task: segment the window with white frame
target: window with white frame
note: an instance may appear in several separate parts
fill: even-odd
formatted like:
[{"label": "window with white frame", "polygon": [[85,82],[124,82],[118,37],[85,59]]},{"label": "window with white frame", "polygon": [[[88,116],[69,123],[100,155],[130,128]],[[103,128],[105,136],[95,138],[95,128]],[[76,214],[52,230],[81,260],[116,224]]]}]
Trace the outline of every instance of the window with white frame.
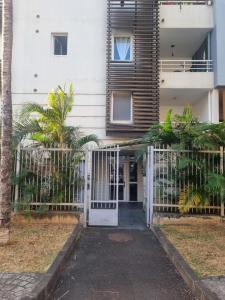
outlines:
[{"label": "window with white frame", "polygon": [[68,34],[66,33],[58,33],[56,34],[52,34],[53,42],[53,54],[57,56],[66,56],[68,51]]},{"label": "window with white frame", "polygon": [[130,35],[114,35],[113,38],[112,47],[113,45],[112,54],[112,59],[115,61],[120,61],[124,62],[131,61],[132,59],[132,36]]},{"label": "window with white frame", "polygon": [[113,92],[112,95],[111,115],[111,122],[114,123],[132,123],[133,119],[132,104],[132,94],[129,92]]}]

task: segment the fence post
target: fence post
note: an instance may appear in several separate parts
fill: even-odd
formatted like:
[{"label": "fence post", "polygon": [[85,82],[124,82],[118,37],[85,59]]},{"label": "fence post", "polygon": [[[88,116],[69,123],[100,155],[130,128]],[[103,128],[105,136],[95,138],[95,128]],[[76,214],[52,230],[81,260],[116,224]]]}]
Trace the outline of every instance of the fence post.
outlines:
[{"label": "fence post", "polygon": [[89,147],[88,147],[85,153],[85,182],[84,199],[84,210],[83,215],[84,213],[83,225],[85,229],[87,226],[87,213],[89,197],[88,193],[89,193],[90,184],[89,181],[90,181],[89,174],[89,151],[90,153]]},{"label": "fence post", "polygon": [[147,192],[147,208],[146,206],[147,214],[147,225],[151,227],[153,222],[153,202],[154,180],[153,171],[154,173],[154,148],[155,147],[152,146],[148,147],[147,160],[147,184],[146,188]]},{"label": "fence post", "polygon": [[[222,175],[224,172],[224,148],[222,147],[220,147],[220,174]],[[221,193],[221,217],[224,217],[224,195],[225,194]]]},{"label": "fence post", "polygon": [[[17,179],[20,173],[20,159],[21,149],[21,145],[19,144],[17,148],[15,158],[16,156],[16,164],[15,168],[16,166],[15,173]],[[15,187],[14,204],[15,204],[14,207],[14,212],[17,212],[18,210],[19,194],[19,184],[17,180],[17,183]]]}]

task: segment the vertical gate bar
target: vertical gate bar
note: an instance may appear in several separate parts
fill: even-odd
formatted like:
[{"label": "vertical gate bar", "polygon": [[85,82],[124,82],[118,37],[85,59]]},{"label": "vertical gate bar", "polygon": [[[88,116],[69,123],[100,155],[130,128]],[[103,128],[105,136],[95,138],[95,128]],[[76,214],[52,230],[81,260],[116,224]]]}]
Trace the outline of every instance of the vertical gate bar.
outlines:
[{"label": "vertical gate bar", "polygon": [[[67,173],[68,159],[68,152],[67,150],[63,150],[65,157],[65,158],[63,166],[63,174],[66,174],[65,179],[66,177],[67,178]],[[68,185],[67,179],[66,180],[66,182],[64,182],[65,188],[65,192],[64,196],[63,200],[64,198],[64,204],[65,202],[68,203],[67,199],[67,195]],[[65,204],[63,206],[65,211],[66,207]]]},{"label": "vertical gate bar", "polygon": [[106,175],[105,176],[106,184],[104,186],[104,195],[105,201],[108,201],[107,189],[108,181],[108,165],[107,167],[108,163],[107,159],[108,161],[107,152],[106,150],[106,161],[105,165],[106,163],[105,169]]},{"label": "vertical gate bar", "polygon": [[164,198],[165,192],[165,173],[164,175],[166,168],[166,166],[165,168],[167,161],[166,162],[167,156],[167,154],[165,150],[165,145],[163,145],[163,152],[162,167],[162,178],[163,186],[162,193],[163,205],[164,203],[163,208],[163,213],[166,210],[165,205],[166,204],[165,201],[165,196]]},{"label": "vertical gate bar", "polygon": [[88,173],[89,179],[88,177],[89,183],[89,195],[88,199],[89,203],[89,209],[91,209],[91,204],[92,206],[91,199],[96,200],[95,195],[94,193],[93,195],[93,190],[92,190],[94,187],[96,191],[96,169],[93,173],[92,171],[93,163],[93,157],[94,159],[94,163],[96,163],[96,158],[95,160],[96,153],[92,147],[89,151],[88,160]]},{"label": "vertical gate bar", "polygon": [[[169,190],[169,166],[171,158],[171,152],[167,151],[166,151],[167,155],[166,170],[166,201],[167,211],[166,209],[167,213],[169,210],[171,213],[171,208],[169,207],[171,203],[170,201],[169,203],[169,196],[168,198]],[[167,144],[166,146],[166,150],[168,149]]]},{"label": "vertical gate bar", "polygon": [[99,197],[100,182],[100,171],[99,156],[100,156],[99,153],[100,153],[98,150],[97,154],[98,152],[98,157],[97,158],[98,162],[97,166],[98,176],[97,183],[98,181],[97,194],[97,200],[98,200],[97,204],[97,208],[99,208],[99,203],[101,200]]},{"label": "vertical gate bar", "polygon": [[[206,184],[205,183],[206,178],[204,177],[209,175],[206,175],[206,173],[204,169],[203,170],[202,176],[201,179],[202,177],[201,184],[202,185]],[[202,155],[203,155],[203,161],[205,165],[206,163],[206,154],[204,151]],[[206,209],[204,209],[205,214],[206,213]],[[210,198],[209,200],[209,205],[210,203]]]},{"label": "vertical gate bar", "polygon": [[85,182],[84,197],[84,201],[83,205],[84,209],[83,214],[84,215],[83,224],[84,228],[88,227],[87,226],[87,217],[88,201],[88,188],[90,188],[90,183],[88,181],[88,175],[89,165],[88,167],[89,161],[89,148],[87,148],[87,150],[85,152],[85,173],[84,178],[85,176]]},{"label": "vertical gate bar", "polygon": [[150,147],[148,147],[147,150],[147,160],[146,177],[146,194],[147,198],[146,209],[146,223],[148,227],[150,224]]},{"label": "vertical gate bar", "polygon": [[36,179],[37,177],[36,181],[37,179],[36,188],[36,192],[35,203],[39,202],[38,201],[39,186],[39,160],[36,156],[37,161],[36,168],[36,172],[37,176]]},{"label": "vertical gate bar", "polygon": [[20,143],[17,148],[16,155],[16,171],[17,183],[15,189],[15,194],[14,203],[15,203],[14,207],[14,211],[16,212],[18,211],[19,189],[19,183],[18,178],[20,174],[20,158],[21,148]]},{"label": "vertical gate bar", "polygon": [[101,208],[105,208],[104,205],[105,207],[105,203],[103,203],[104,199],[103,189],[104,171],[104,157],[105,151],[102,151],[101,167],[101,187],[100,185],[101,189],[100,188],[101,196],[101,200],[102,200],[101,204]]},{"label": "vertical gate bar", "polygon": [[90,153],[92,154],[90,155],[93,155],[93,178],[92,193],[92,200],[96,200],[96,189],[97,191],[96,186],[96,152],[94,151]]},{"label": "vertical gate bar", "polygon": [[153,196],[154,178],[153,174],[154,170],[154,148],[152,145],[150,148],[150,162],[149,160],[150,166],[150,176],[149,193],[150,197],[149,206],[149,224],[151,228],[153,224]]},{"label": "vertical gate bar", "polygon": [[37,162],[36,155],[33,159],[33,166],[32,170],[33,174],[32,173],[33,179],[33,183],[32,183],[33,185],[34,193],[32,197],[32,202],[35,202],[36,200],[36,194],[37,192],[35,188],[36,188],[36,181],[38,180],[36,176],[36,178],[35,180],[36,168],[35,170],[36,166],[36,160]]},{"label": "vertical gate bar", "polygon": [[[69,203],[73,203],[73,201],[71,201],[71,188],[73,185],[72,186],[71,175],[71,171],[72,163],[71,163],[73,159],[73,153],[71,149],[69,152],[69,164],[67,164],[67,169],[69,169],[69,178],[68,193],[68,199]],[[80,167],[80,163],[82,162],[80,162],[78,167]],[[75,156],[75,153],[74,154]],[[78,183],[77,184],[78,186]]]},{"label": "vertical gate bar", "polygon": [[55,154],[55,149],[53,149],[53,159],[52,174],[52,197],[51,201],[53,202],[55,197],[55,174],[56,176],[55,171],[55,165],[56,161]]},{"label": "vertical gate bar", "polygon": [[111,179],[112,165],[111,166],[112,162],[112,157],[111,146],[110,149],[109,156],[110,154],[109,161],[109,200],[114,200],[110,198],[114,197],[112,195],[112,184]]},{"label": "vertical gate bar", "polygon": [[[223,175],[224,171],[224,154],[223,147],[220,147],[220,174]],[[221,192],[220,198],[221,204],[221,217],[224,217],[224,198],[223,200],[224,195],[222,191]]]},{"label": "vertical gate bar", "polygon": [[113,161],[113,200],[116,200],[116,172],[115,174],[116,170],[116,152],[114,147],[114,151],[113,154],[114,152]]},{"label": "vertical gate bar", "polygon": [[[154,196],[154,202],[157,203],[158,203],[157,194],[155,186],[153,184]],[[154,160],[154,166],[156,166],[156,162],[158,153],[156,152],[155,151]],[[155,167],[153,170],[153,174],[154,180],[155,180],[157,173],[156,174],[157,171]]]},{"label": "vertical gate bar", "polygon": [[50,158],[49,162],[49,166],[48,179],[48,197],[49,201],[48,199],[49,203],[51,201],[50,196],[51,196],[51,192],[52,186],[51,188],[52,183],[52,179],[51,181],[52,175],[52,150],[50,150],[49,153]]},{"label": "vertical gate bar", "polygon": [[116,203],[117,217],[118,215],[118,209],[119,193],[119,147],[117,144],[117,159],[116,174]]},{"label": "vertical gate bar", "polygon": [[[214,173],[215,167],[215,160],[214,162],[215,157],[213,154],[212,159],[212,165],[211,167],[210,160],[210,153],[208,153],[208,162],[210,170],[210,172],[213,171]],[[216,199],[214,191],[213,193],[213,201],[212,205],[214,206],[215,202],[217,202]],[[219,171],[217,167],[217,174],[219,174],[220,170]],[[209,213],[211,213],[211,209],[209,207]]]}]

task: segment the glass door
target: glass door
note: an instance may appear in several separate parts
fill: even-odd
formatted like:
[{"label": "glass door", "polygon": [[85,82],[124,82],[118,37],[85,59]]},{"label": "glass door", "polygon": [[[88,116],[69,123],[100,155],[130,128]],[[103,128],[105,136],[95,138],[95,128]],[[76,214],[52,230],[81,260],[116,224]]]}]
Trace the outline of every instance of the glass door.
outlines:
[{"label": "glass door", "polygon": [[[130,156],[132,157],[120,157],[119,169],[118,171],[119,175],[118,184],[118,194],[119,192],[118,200],[121,202],[137,202],[138,200],[138,178],[137,163],[134,158],[135,157]],[[116,175],[115,174],[114,166],[114,162],[111,163],[110,172],[110,199],[113,199],[115,194],[116,194],[116,180],[112,177]]]},{"label": "glass door", "polygon": [[134,202],[138,201],[138,177],[137,166],[137,162],[133,159],[131,158],[129,162],[129,201]]}]

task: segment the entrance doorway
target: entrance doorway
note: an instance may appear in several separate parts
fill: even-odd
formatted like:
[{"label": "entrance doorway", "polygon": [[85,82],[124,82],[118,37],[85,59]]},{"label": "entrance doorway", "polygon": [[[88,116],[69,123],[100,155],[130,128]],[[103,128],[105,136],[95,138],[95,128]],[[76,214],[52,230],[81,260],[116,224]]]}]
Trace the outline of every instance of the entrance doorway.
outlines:
[{"label": "entrance doorway", "polygon": [[[132,202],[137,202],[138,200],[138,165],[137,163],[132,156],[122,156],[120,157],[119,168],[119,178],[118,182],[119,188],[119,195],[118,197],[119,203]],[[111,193],[113,193],[115,189],[114,186],[115,182],[114,184],[113,175],[114,171],[113,167],[111,167],[111,171],[112,173],[110,177],[112,182],[111,183]]]},{"label": "entrance doorway", "polygon": [[86,177],[87,179],[86,190],[87,200],[87,210],[88,224],[91,226],[136,226],[138,222],[145,224],[145,215],[143,209],[144,190],[143,185],[143,176],[140,163],[135,160],[134,153],[128,150],[120,150],[118,146],[114,148],[98,149],[90,151],[88,153],[87,162],[88,160]]},{"label": "entrance doorway", "polygon": [[143,177],[140,164],[136,161],[134,155],[129,154],[123,156],[121,152],[119,167],[119,193],[118,204],[119,208],[118,213],[118,225],[123,228],[129,228],[142,229],[146,227],[145,216],[143,205],[143,194],[142,196],[143,188]]}]

